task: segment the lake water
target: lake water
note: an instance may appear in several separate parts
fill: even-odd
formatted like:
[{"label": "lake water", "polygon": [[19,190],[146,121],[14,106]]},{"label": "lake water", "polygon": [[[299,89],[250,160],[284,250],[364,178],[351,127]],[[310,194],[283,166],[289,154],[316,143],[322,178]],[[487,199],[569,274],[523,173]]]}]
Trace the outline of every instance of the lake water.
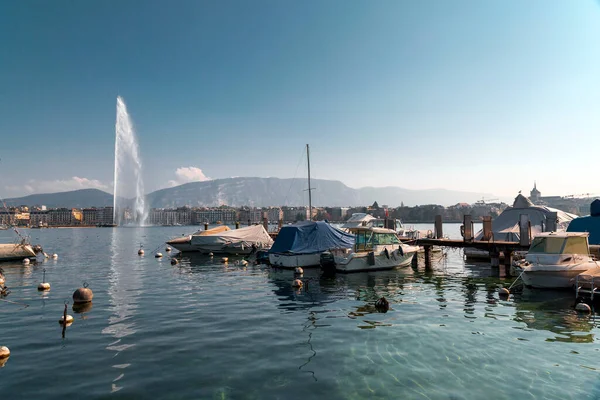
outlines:
[{"label": "lake water", "polygon": [[[306,288],[298,292],[291,287],[294,273],[263,266],[237,266],[233,256],[227,266],[199,256],[172,267],[167,256],[157,261],[150,252],[157,247],[164,253],[164,240],[192,231],[191,227],[166,228],[132,228],[52,229],[25,231],[49,253],[58,253],[59,259],[28,266],[17,263],[2,263],[11,293],[0,302],[0,344],[10,347],[12,354],[0,372],[0,392],[4,398],[57,398],[282,399],[570,399],[600,399],[600,362],[599,331],[594,317],[580,317],[573,311],[574,293],[523,289],[506,301],[499,300],[495,290],[504,281],[494,276],[489,264],[465,264],[461,252],[451,250],[435,260],[433,271],[425,272],[421,259],[418,268],[321,278],[320,271],[305,271]],[[68,312],[76,318],[63,337],[59,320],[65,303],[85,280],[95,292],[92,309],[83,313]],[[386,313],[376,313],[372,304],[384,295],[393,307]],[[53,289],[45,294],[36,290],[44,269]],[[446,233],[456,237],[459,225],[446,224]],[[147,254],[140,258],[136,251],[142,242]],[[9,231],[1,231],[0,239],[13,238]]]}]

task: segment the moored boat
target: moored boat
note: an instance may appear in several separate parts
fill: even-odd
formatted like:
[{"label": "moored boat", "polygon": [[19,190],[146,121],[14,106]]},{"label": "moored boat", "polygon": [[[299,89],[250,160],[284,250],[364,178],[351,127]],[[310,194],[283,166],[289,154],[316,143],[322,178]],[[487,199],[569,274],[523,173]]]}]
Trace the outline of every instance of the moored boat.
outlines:
[{"label": "moored boat", "polygon": [[600,267],[598,263],[589,255],[588,234],[584,232],[548,232],[538,234],[534,239],[525,258],[516,268],[517,273],[521,273],[522,279],[525,285],[537,288],[569,288],[573,286],[575,277],[580,274]]},{"label": "moored boat", "polygon": [[31,245],[24,241],[20,243],[14,243],[8,244],[6,243],[0,244],[0,261],[7,261],[20,260],[31,257],[35,257],[36,253]]},{"label": "moored boat", "polygon": [[269,251],[269,261],[271,265],[283,268],[310,267],[318,267],[320,264],[320,257],[322,253],[330,250],[337,249],[344,250],[352,248],[354,244],[354,236],[332,226],[328,223],[324,221],[306,221],[282,227],[277,236],[273,245]]},{"label": "moored boat", "polygon": [[371,227],[358,227],[353,229],[356,236],[354,248],[349,252],[331,252],[323,255],[321,265],[324,270],[334,270],[338,272],[352,272],[382,270],[410,266],[413,258],[419,249],[417,246],[412,246],[401,243],[395,231],[390,229]]},{"label": "moored boat", "polygon": [[210,253],[217,254],[236,254],[245,255],[253,253],[257,251],[270,248],[273,243],[273,241],[262,225],[254,225],[248,227],[232,230],[225,226],[199,232],[180,238],[173,239],[166,242],[169,245],[182,252],[198,252],[206,254]]}]

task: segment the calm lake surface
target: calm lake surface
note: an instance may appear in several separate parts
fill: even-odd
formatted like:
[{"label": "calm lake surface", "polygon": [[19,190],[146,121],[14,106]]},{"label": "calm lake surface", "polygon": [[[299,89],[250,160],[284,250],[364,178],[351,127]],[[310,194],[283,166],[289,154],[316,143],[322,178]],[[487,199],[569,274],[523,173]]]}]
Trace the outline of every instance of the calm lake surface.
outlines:
[{"label": "calm lake surface", "polygon": [[[150,252],[157,247],[164,255],[165,239],[194,231],[194,227],[164,228],[113,228],[24,230],[49,253],[58,253],[59,259],[28,266],[17,263],[2,263],[11,294],[0,301],[0,344],[10,347],[12,355],[0,371],[0,392],[3,398],[58,398],[279,399],[593,399],[600,398],[600,350],[596,317],[580,317],[573,311],[574,293],[523,289],[504,302],[494,293],[499,284],[511,282],[495,277],[489,265],[464,263],[461,251],[451,251],[436,260],[433,271],[425,272],[421,259],[419,267],[382,272],[359,273],[322,278],[318,270],[304,271],[309,286],[299,292],[291,287],[294,273],[263,266],[237,266],[233,256],[227,266],[206,257],[189,258],[172,267],[167,256],[157,261]],[[93,307],[85,313],[75,313],[69,303],[69,313],[76,318],[63,337],[59,320],[65,303],[85,280],[94,292]],[[384,295],[393,307],[386,313],[376,313],[372,304]],[[47,294],[36,291],[44,270],[52,288]],[[445,233],[456,238],[459,225],[446,224]],[[1,231],[0,240],[14,240],[11,232]],[[144,243],[145,257],[136,255],[140,243]],[[419,229],[432,229],[432,225],[418,225]]]}]

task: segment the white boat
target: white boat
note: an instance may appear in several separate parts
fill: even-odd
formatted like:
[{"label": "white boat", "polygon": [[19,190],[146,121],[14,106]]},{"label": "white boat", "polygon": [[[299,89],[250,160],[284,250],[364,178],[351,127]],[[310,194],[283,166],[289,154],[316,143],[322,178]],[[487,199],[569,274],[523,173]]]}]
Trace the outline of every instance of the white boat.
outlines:
[{"label": "white boat", "polygon": [[261,250],[269,249],[274,242],[262,225],[254,225],[248,227],[232,230],[226,227],[221,227],[205,231],[201,231],[186,237],[171,240],[165,243],[171,246],[182,252],[199,252],[205,254],[211,253],[216,254],[235,254],[246,255]]},{"label": "white boat", "polygon": [[[528,215],[531,226],[531,232],[532,238],[548,230],[548,220],[551,213],[556,213],[556,231],[562,231],[566,230],[572,220],[578,216],[560,210],[544,206],[534,205],[531,201],[521,194],[518,194],[514,201],[512,206],[506,209],[497,217],[492,222],[492,241],[499,241],[520,242],[520,234],[519,221],[521,215]],[[488,250],[481,250],[473,248],[464,248],[464,254],[468,259],[489,260],[490,256]],[[474,240],[478,241],[483,239],[483,230],[480,230],[475,236]]]},{"label": "white boat", "polygon": [[0,244],[0,261],[5,261],[22,260],[26,258],[32,257],[36,257],[36,253],[31,245],[24,241],[20,243],[5,244]]},{"label": "white boat", "polygon": [[273,245],[269,251],[269,261],[271,265],[282,268],[309,267],[318,267],[320,264],[320,257],[322,253],[336,249],[344,250],[354,247],[354,236],[332,226],[328,223],[324,221],[305,221],[282,227],[277,236]]},{"label": "white boat", "polygon": [[600,266],[589,254],[588,233],[570,232],[547,232],[538,234],[534,239],[524,260],[516,267],[516,271],[520,274],[525,285],[537,288],[569,288],[573,286],[575,276]]},{"label": "white boat", "polygon": [[419,250],[418,246],[413,246],[402,244],[399,240],[395,231],[390,229],[371,227],[357,227],[352,230],[355,234],[355,245],[352,251],[343,253],[337,252],[332,252],[328,263],[327,254],[323,256],[321,265],[324,270],[334,269],[339,272],[348,272],[369,271],[390,269],[410,266],[414,256]]},{"label": "white boat", "polygon": [[341,229],[351,232],[354,228],[363,227],[373,227],[393,229],[399,236],[409,239],[417,239],[421,237],[425,237],[422,232],[414,229],[406,228],[400,219],[396,219],[390,218],[386,219],[378,218],[366,213],[353,213],[349,219],[342,224]]}]

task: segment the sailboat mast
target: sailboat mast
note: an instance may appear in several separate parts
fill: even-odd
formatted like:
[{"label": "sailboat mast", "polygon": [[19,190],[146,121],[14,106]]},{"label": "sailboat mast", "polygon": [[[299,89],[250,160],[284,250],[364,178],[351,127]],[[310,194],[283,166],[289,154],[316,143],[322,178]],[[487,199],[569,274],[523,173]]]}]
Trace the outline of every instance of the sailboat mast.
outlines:
[{"label": "sailboat mast", "polygon": [[309,206],[309,220],[313,221],[312,220],[312,201],[311,192],[310,171],[310,159],[309,148],[309,144],[307,144],[306,147],[307,153],[308,173],[308,186]]}]

